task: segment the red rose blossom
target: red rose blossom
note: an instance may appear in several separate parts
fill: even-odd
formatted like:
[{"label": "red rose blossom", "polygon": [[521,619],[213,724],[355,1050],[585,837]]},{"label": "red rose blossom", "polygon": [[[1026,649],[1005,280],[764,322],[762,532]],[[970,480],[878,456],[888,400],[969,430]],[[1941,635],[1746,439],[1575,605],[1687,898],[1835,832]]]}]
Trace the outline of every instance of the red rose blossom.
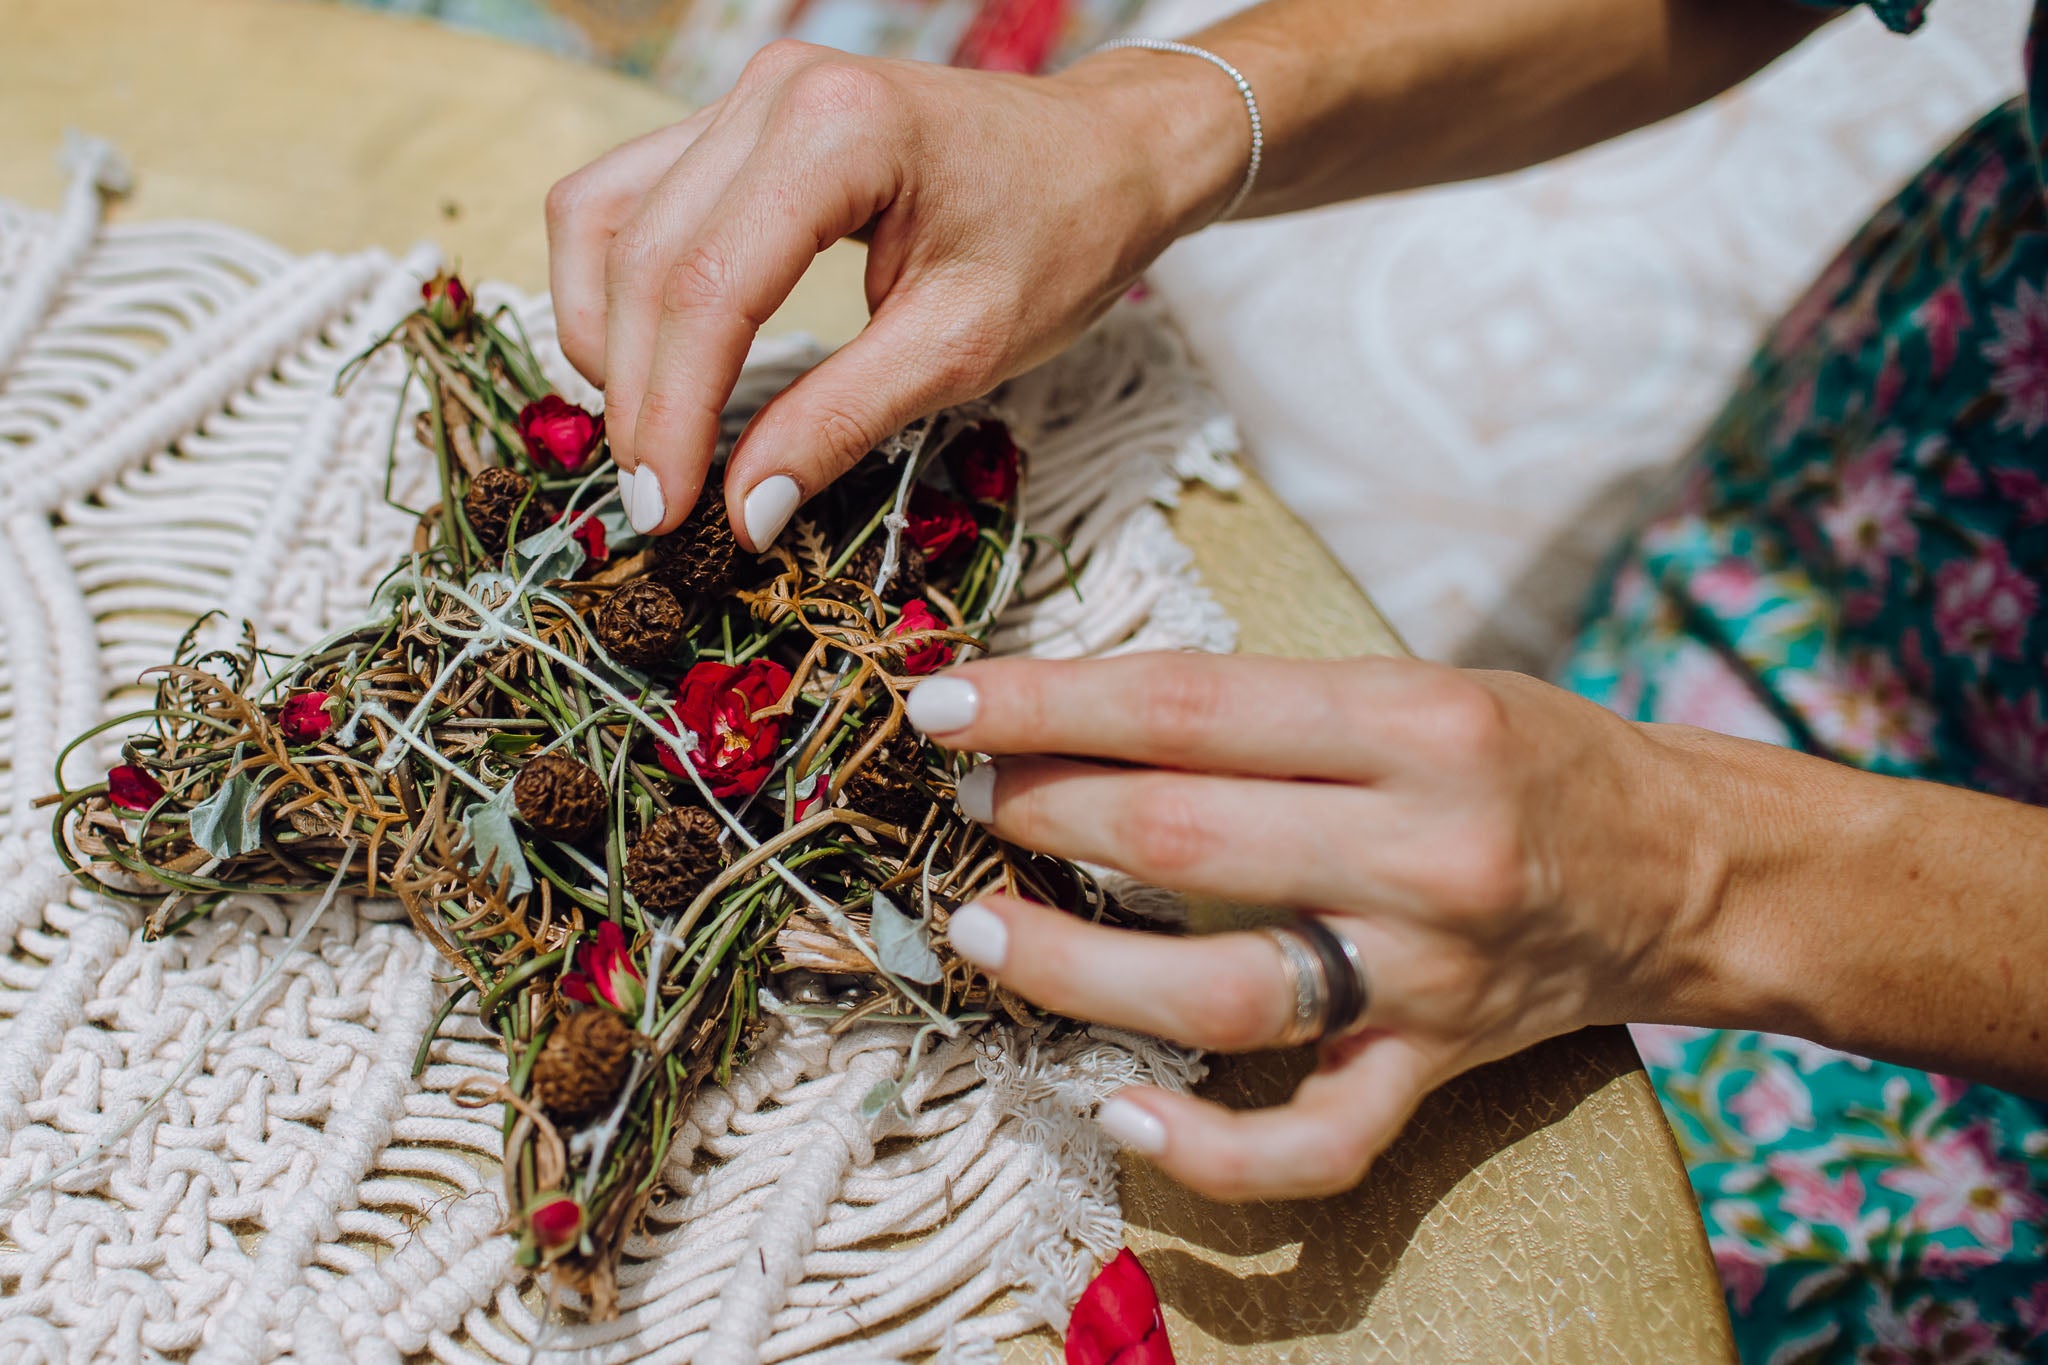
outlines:
[{"label": "red rose blossom", "polygon": [[603,435],[603,419],[553,393],[523,407],[517,419],[517,427],[529,455],[537,465],[555,464],[568,471],[578,470],[594,452]]},{"label": "red rose blossom", "polygon": [[473,310],[473,299],[457,275],[442,271],[421,285],[421,296],[429,317],[445,332],[454,332],[467,325]]},{"label": "red rose blossom", "polygon": [[1084,1291],[1072,1314],[1065,1343],[1066,1365],[1173,1365],[1174,1359],[1154,1286],[1140,1261],[1125,1247],[1101,1270]]},{"label": "red rose blossom", "polygon": [[[583,548],[589,561],[595,563],[603,563],[609,559],[608,542],[604,525],[594,513],[585,512],[580,514],[572,529],[572,535]],[[554,520],[560,521],[560,514]]]},{"label": "red rose blossom", "polygon": [[644,1003],[644,979],[631,958],[628,942],[620,925],[608,920],[599,924],[595,941],[579,944],[574,954],[574,969],[562,978],[560,991],[570,999],[585,1004],[603,1003],[624,1014],[638,1016]]},{"label": "red rose blossom", "polygon": [[[943,639],[933,639],[910,648],[902,660],[902,672],[911,675],[922,675],[934,672],[950,663],[957,652],[954,643]],[[935,615],[925,601],[915,600],[905,606],[899,619],[887,632],[892,636],[947,630],[947,624]]]},{"label": "red rose blossom", "polygon": [[[774,662],[758,658],[737,666],[711,661],[699,662],[690,669],[677,688],[676,713],[683,726],[696,736],[697,746],[690,754],[690,762],[715,797],[752,796],[768,778],[782,730],[781,716],[756,719],[756,714],[780,701],[792,678],[787,670]],[[688,775],[673,751],[664,744],[658,753],[662,766],[679,777]]]},{"label": "red rose blossom", "polygon": [[277,724],[289,743],[310,744],[324,738],[334,724],[327,708],[331,700],[330,694],[324,691],[312,691],[293,696],[281,707]]},{"label": "red rose blossom", "polygon": [[546,1250],[565,1249],[576,1241],[582,1229],[585,1212],[575,1200],[565,1195],[547,1194],[539,1197],[528,1213],[528,1222],[537,1245]]},{"label": "red rose blossom", "polygon": [[966,504],[930,485],[920,484],[913,490],[906,509],[906,535],[923,553],[929,563],[937,563],[955,551],[973,543],[979,529],[971,510]]},{"label": "red rose blossom", "polygon": [[146,812],[166,794],[163,785],[143,768],[130,764],[122,764],[111,769],[108,774],[108,798],[112,805],[131,811]]},{"label": "red rose blossom", "polygon": [[969,497],[997,503],[1007,502],[1017,490],[1020,473],[1020,454],[1007,426],[999,421],[980,423],[958,437],[948,446],[947,459],[956,486]]}]

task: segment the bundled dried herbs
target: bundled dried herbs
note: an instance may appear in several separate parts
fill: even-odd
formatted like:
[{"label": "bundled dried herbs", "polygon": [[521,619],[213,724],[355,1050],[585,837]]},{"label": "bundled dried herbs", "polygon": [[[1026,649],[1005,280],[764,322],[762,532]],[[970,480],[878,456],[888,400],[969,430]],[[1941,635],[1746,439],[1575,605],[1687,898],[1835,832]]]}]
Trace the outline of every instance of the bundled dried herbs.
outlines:
[{"label": "bundled dried herbs", "polygon": [[174,932],[236,893],[313,894],[331,887],[396,899],[458,974],[449,1008],[468,993],[506,1051],[508,1079],[477,1098],[504,1102],[506,1191],[521,1258],[583,1293],[594,1316],[614,1312],[615,1270],[695,1090],[743,1061],[765,1005],[849,1024],[876,1019],[947,1032],[1024,1007],[946,949],[949,910],[997,887],[1103,914],[1116,909],[1079,870],[1006,847],[954,811],[955,760],[907,727],[902,700],[915,679],[976,648],[1021,573],[1029,547],[1018,511],[1020,456],[1001,424],[972,413],[944,414],[897,437],[860,471],[814,500],[766,555],[747,556],[731,537],[716,472],[686,524],[656,540],[631,536],[617,510],[600,418],[552,393],[509,313],[482,314],[458,279],[438,277],[392,336],[428,398],[415,430],[434,458],[440,494],[362,623],[285,659],[260,649],[249,629],[225,646],[201,643],[220,623],[198,622],[156,677],[154,706],[103,725],[129,735],[107,780],[57,795],[58,846],[81,881],[146,906],[149,936]]}]

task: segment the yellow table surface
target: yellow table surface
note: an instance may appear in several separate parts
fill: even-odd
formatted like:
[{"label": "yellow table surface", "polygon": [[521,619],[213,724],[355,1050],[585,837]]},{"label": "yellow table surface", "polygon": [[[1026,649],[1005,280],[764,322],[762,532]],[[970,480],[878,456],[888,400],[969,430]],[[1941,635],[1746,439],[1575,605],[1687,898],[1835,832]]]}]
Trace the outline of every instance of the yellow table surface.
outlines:
[{"label": "yellow table surface", "polygon": [[[1733,1352],[1710,1257],[1674,1146],[1626,1034],[1606,1028],[1555,1041],[1456,1081],[1433,1097],[1358,1191],[1313,1203],[1227,1207],[1192,1197],[1135,1160],[1121,1182],[1131,1239],[1159,1284],[1182,1361],[1391,1359],[1496,1361],[1729,1360]],[[402,19],[289,0],[0,0],[0,195],[53,208],[63,184],[53,156],[67,127],[112,138],[136,165],[137,185],[114,219],[192,217],[235,223],[300,252],[437,242],[471,275],[540,290],[547,281],[541,199],[551,182],[616,143],[681,115],[676,102],[646,87],[513,45]],[[1306,657],[1399,651],[1399,641],[1314,537],[1255,480],[1233,498],[1197,490],[1175,514],[1210,587],[1240,623],[1242,649]],[[859,248],[845,243],[827,253],[768,327],[843,342],[865,322]],[[1286,1092],[1305,1057],[1219,1058],[1207,1091],[1232,1103],[1270,1102]],[[1042,1359],[1054,1348],[1042,1333],[1011,1354]]]}]

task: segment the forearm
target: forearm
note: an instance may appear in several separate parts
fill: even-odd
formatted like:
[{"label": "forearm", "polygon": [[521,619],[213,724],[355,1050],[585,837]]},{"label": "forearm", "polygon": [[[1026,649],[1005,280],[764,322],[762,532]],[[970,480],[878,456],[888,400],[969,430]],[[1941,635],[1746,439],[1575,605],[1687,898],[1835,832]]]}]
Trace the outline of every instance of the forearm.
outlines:
[{"label": "forearm", "polygon": [[[1740,81],[1813,30],[1823,16],[1785,0],[1271,0],[1191,37],[1242,69],[1258,96],[1266,131],[1265,163],[1253,195],[1237,216],[1284,212],[1411,186],[1482,176],[1536,163],[1676,113]],[[1247,136],[1244,112],[1220,73],[1199,63],[1122,50],[1091,57],[1063,77],[1111,90],[1135,136],[1173,171],[1169,192],[1197,227],[1226,202],[1243,170]]]},{"label": "forearm", "polygon": [[1757,1028],[1803,1036],[1844,1050],[1992,1082],[2025,1093],[2048,1096],[2048,810],[1931,783],[1877,777],[1821,760],[1693,730],[1652,731],[1690,770],[1700,805],[1694,881],[1696,892],[1672,935],[1665,1011],[1668,1021]]}]

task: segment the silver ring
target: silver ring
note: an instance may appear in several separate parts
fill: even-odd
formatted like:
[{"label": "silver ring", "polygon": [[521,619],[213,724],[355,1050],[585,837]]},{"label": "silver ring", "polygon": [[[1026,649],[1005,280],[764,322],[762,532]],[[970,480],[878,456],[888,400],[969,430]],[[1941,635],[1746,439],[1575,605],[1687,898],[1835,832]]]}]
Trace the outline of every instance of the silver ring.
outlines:
[{"label": "silver ring", "polygon": [[1322,961],[1303,935],[1292,926],[1266,926],[1261,930],[1279,948],[1290,982],[1294,1008],[1288,1024],[1276,1042],[1276,1046],[1293,1046],[1313,1041],[1320,1036],[1329,1003],[1329,994]]},{"label": "silver ring", "polygon": [[1276,1045],[1288,1046],[1346,1036],[1364,1028],[1372,993],[1365,965],[1355,944],[1319,918],[1305,915],[1289,924],[1264,927],[1263,931],[1281,950],[1294,998],[1294,1016]]}]

